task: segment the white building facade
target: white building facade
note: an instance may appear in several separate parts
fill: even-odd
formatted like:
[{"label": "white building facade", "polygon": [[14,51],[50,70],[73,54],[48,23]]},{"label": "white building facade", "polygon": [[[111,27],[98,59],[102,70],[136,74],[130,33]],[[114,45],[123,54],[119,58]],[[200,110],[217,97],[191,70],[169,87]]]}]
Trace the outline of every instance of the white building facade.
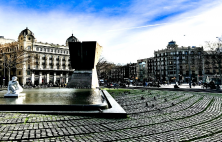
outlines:
[{"label": "white building facade", "polygon": [[4,44],[14,42],[16,41],[12,39],[7,39],[3,37],[5,36],[0,36],[0,44]]},{"label": "white building facade", "polygon": [[24,85],[26,84],[29,85],[56,84],[64,84],[68,83],[69,76],[71,76],[74,70],[72,68],[71,70],[70,62],[70,58],[69,60],[70,55],[68,45],[68,41],[78,41],[78,39],[72,35],[66,41],[66,45],[60,45],[51,43],[47,43],[37,42],[33,32],[27,28],[22,31],[21,32],[18,37],[19,48],[23,48],[30,51],[31,55],[32,54],[31,58],[32,63],[24,63],[22,67],[23,68],[17,68],[16,72],[18,72],[16,74],[20,83]]}]

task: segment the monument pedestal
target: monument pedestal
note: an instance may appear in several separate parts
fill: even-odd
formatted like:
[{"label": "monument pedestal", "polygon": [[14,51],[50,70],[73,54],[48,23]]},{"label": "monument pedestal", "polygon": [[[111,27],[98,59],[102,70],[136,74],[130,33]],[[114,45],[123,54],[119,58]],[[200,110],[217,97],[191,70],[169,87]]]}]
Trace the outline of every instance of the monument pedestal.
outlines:
[{"label": "monument pedestal", "polygon": [[97,74],[96,69],[91,69],[93,70],[75,70],[72,75],[71,79],[68,84],[67,87],[70,88],[83,88],[81,89],[88,88],[86,89],[90,88],[94,88],[99,87]]}]

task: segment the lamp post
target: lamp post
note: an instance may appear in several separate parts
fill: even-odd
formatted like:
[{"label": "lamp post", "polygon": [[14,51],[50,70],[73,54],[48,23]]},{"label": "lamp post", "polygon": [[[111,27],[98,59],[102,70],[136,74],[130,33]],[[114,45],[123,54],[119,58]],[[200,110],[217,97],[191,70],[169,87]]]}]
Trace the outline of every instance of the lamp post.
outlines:
[{"label": "lamp post", "polygon": [[191,75],[190,62],[190,47],[188,47],[188,59],[189,73],[189,85],[191,89]]},{"label": "lamp post", "polygon": [[[218,47],[219,55],[220,59],[219,64],[219,71],[221,83],[222,86],[222,80],[221,75],[222,77],[221,70],[221,59],[222,53],[220,52],[222,52],[220,48],[222,48],[222,47],[219,47],[221,45],[220,42],[222,42],[221,38],[219,37],[215,37],[218,38]],[[218,85],[219,87],[219,82]]]},{"label": "lamp post", "polygon": [[4,61],[4,73],[3,82],[3,86],[5,86],[5,53],[3,53]]}]

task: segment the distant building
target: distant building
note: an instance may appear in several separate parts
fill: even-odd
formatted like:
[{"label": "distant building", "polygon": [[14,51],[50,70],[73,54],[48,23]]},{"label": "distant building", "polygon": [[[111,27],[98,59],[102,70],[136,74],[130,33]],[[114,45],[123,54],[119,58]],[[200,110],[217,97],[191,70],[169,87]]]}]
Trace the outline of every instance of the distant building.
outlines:
[{"label": "distant building", "polygon": [[109,74],[109,82],[128,82],[129,80],[134,81],[136,80],[137,72],[137,63],[129,63],[123,66],[117,66],[111,69],[110,73]]},{"label": "distant building", "polygon": [[11,42],[15,42],[15,40],[11,39],[5,39],[4,36],[0,36],[0,44],[11,43]]},{"label": "distant building", "polygon": [[144,58],[146,59],[141,59],[137,60],[137,77],[138,81],[143,82],[144,81],[148,81],[148,63],[147,65],[149,58]]},{"label": "distant building", "polygon": [[149,57],[151,58],[147,58],[147,77],[149,82],[152,81],[156,80],[155,79],[154,63],[154,57]]},{"label": "distant building", "polygon": [[[34,58],[32,55],[32,62],[31,64],[25,63],[22,68],[17,68],[16,71],[19,83],[24,85],[27,84],[33,85],[46,84],[64,84],[68,82],[69,75],[70,76],[73,72],[73,70],[70,65],[70,61],[69,57],[70,55],[68,46],[68,42],[73,41],[71,42],[75,42],[79,41],[77,38],[72,35],[65,41],[66,45],[57,45],[59,44],[37,42],[37,40],[32,31],[27,28],[23,30],[19,34],[18,38],[19,48],[22,48],[31,51],[35,56]],[[1,68],[0,71],[3,71],[3,68]],[[1,74],[1,79],[3,75],[4,74]]]},{"label": "distant building", "polygon": [[190,77],[192,81],[198,81],[203,79],[203,74],[204,70],[203,65],[204,54],[203,47],[194,47],[196,46],[188,47],[178,47],[178,46],[175,41],[170,41],[167,46],[167,48],[162,50],[154,51],[154,57],[153,57],[142,59],[137,60],[137,73],[138,81],[142,82],[145,81],[150,81],[171,82],[179,81],[182,82],[188,82]]},{"label": "distant building", "polygon": [[196,46],[190,47],[178,47],[178,46],[175,41],[170,41],[167,46],[167,48],[162,50],[154,51],[154,70],[153,74],[155,75],[155,79],[160,81],[175,82],[175,81],[188,82],[190,77],[192,81],[199,81],[200,77],[202,77],[203,65],[203,47],[194,47]]}]

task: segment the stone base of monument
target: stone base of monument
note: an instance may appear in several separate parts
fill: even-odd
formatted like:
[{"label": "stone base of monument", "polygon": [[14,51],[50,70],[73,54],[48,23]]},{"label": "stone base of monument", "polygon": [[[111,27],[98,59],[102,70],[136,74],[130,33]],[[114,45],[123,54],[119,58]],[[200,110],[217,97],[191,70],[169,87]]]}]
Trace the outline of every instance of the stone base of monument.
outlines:
[{"label": "stone base of monument", "polygon": [[5,94],[4,97],[7,98],[14,98],[26,96],[25,95],[24,93],[13,94],[11,93],[9,94]]},{"label": "stone base of monument", "polygon": [[69,82],[67,86],[67,88],[75,88],[79,89],[90,88],[94,88],[99,87],[97,73],[96,74],[96,70],[95,68],[91,70],[80,70],[74,71],[72,75],[71,80],[69,80]]}]

